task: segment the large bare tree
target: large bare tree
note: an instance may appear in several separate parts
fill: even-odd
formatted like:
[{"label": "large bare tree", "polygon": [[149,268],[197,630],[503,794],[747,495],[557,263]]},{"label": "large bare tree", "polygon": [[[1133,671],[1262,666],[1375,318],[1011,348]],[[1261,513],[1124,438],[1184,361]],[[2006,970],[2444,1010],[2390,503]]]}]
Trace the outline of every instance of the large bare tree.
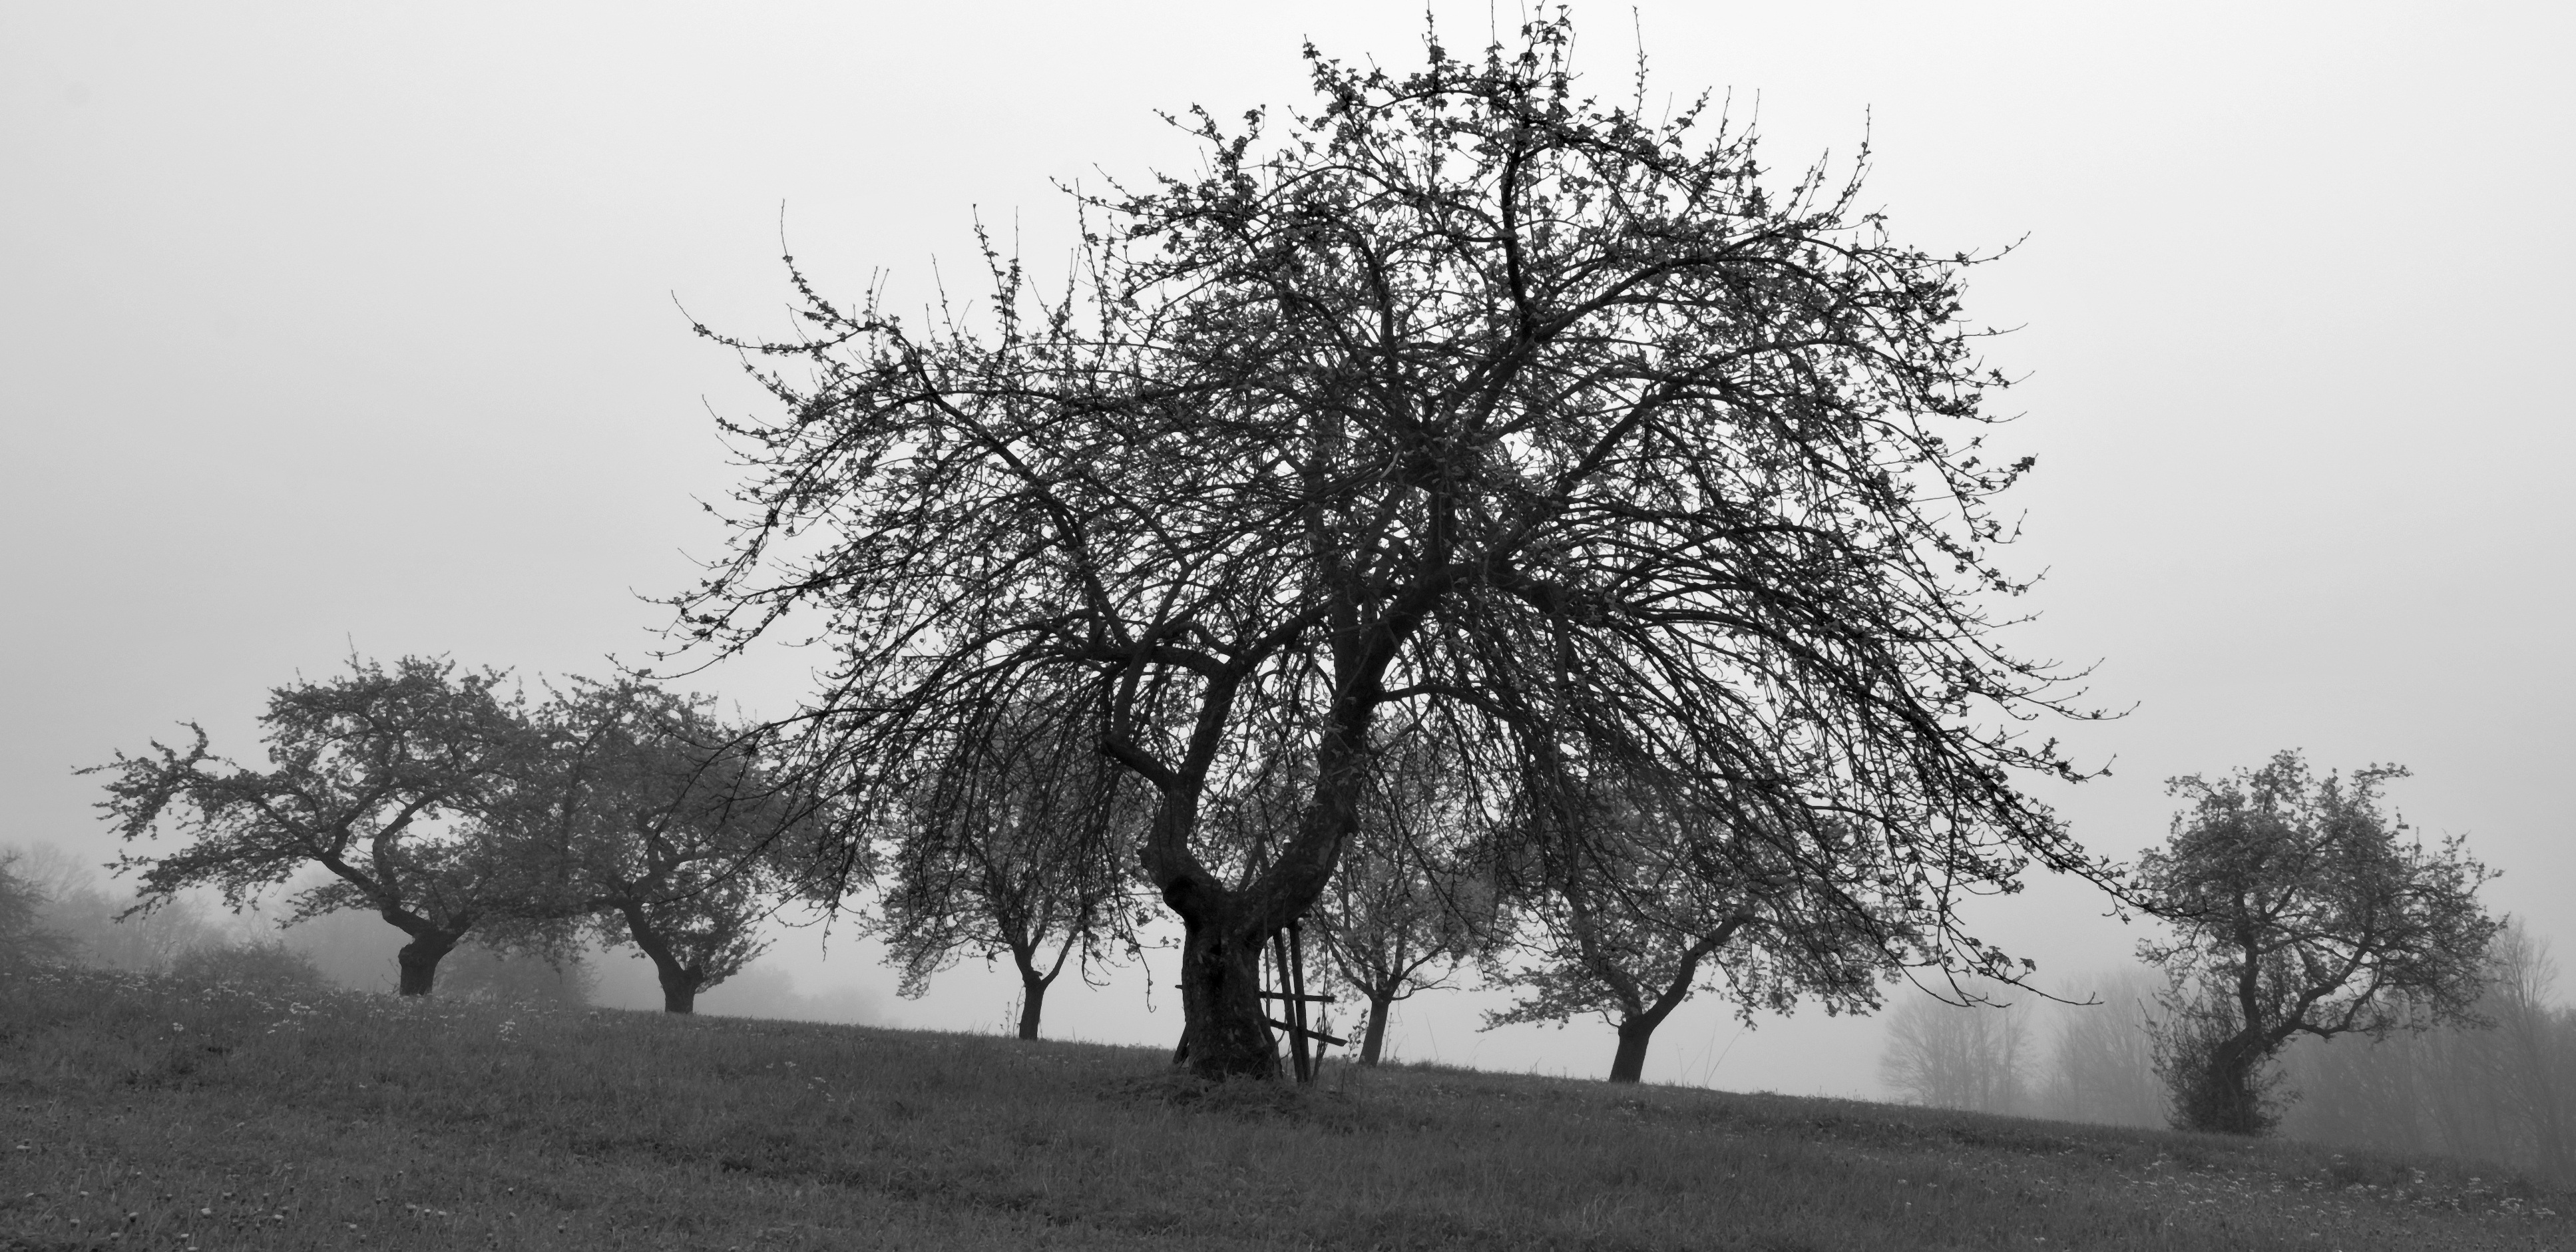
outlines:
[{"label": "large bare tree", "polygon": [[[1435,39],[1415,73],[1352,68],[1310,49],[1314,112],[1185,121],[1203,144],[1203,171],[1080,198],[1085,243],[1073,285],[1052,296],[987,244],[992,299],[907,321],[875,301],[844,308],[789,260],[808,333],[787,343],[729,339],[785,408],[775,419],[727,422],[745,466],[732,549],[678,605],[686,630],[721,651],[797,617],[839,648],[839,664],[800,718],[814,756],[856,797],[906,786],[952,726],[1038,674],[1091,690],[1099,747],[1155,789],[1156,813],[1135,854],[1181,927],[1185,1055],[1201,1074],[1276,1074],[1278,1053],[1256,993],[1261,946],[1321,897],[1353,831],[1376,722],[1390,705],[1446,708],[1479,738],[1583,718],[1708,810],[1736,813],[1789,863],[1904,904],[1923,925],[1892,941],[1887,959],[2000,960],[1953,924],[1962,892],[2007,889],[2028,862],[2103,876],[2016,777],[2078,773],[2019,724],[2067,698],[2050,669],[2000,651],[1985,601],[2024,590],[1990,558],[2010,532],[1992,502],[2029,464],[1985,448],[1987,372],[1959,303],[1964,258],[1897,244],[1851,180],[1761,168],[1752,136],[1694,107],[1599,103],[1577,87],[1569,22],[1549,17],[1478,56],[1455,57]],[[1310,781],[1291,834],[1253,858],[1200,820],[1284,751]]]}]

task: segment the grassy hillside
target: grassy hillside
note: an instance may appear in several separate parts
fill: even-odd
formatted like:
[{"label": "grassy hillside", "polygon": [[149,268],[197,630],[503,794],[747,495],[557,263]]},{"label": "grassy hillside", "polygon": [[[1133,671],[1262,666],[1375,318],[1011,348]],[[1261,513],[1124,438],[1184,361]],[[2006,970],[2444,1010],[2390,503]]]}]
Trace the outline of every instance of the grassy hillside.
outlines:
[{"label": "grassy hillside", "polygon": [[1146,1050],[729,1019],[680,1020],[613,1011],[543,1013],[334,993],[300,1000],[234,988],[188,988],[119,974],[0,977],[0,1248],[1494,1248],[2515,1248],[2576,1246],[2576,1199],[2442,1163],[2331,1156],[2326,1150],[1816,1100],[1407,1068],[1331,1072],[1318,1090],[1191,1084]]}]

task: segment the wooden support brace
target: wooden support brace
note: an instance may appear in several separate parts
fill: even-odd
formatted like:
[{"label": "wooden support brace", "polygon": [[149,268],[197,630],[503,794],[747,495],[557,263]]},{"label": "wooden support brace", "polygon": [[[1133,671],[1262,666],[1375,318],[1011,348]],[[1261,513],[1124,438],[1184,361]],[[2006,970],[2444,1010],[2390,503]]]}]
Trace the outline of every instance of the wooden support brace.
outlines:
[{"label": "wooden support brace", "polygon": [[1286,1033],[1307,1037],[1332,1046],[1349,1046],[1349,1041],[1312,1028],[1300,1029],[1277,1019],[1267,1019],[1270,1025]]}]

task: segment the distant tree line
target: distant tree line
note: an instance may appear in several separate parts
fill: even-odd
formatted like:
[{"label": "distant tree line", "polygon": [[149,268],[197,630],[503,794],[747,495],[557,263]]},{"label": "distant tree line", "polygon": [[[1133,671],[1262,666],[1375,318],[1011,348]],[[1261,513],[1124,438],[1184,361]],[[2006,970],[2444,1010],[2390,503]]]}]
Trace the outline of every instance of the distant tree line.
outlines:
[{"label": "distant tree line", "polygon": [[[1154,819],[1149,797],[1085,737],[1080,693],[1020,689],[994,715],[962,720],[893,803],[865,813],[833,805],[763,733],[641,679],[571,680],[536,703],[502,692],[500,675],[412,658],[277,688],[263,717],[268,767],[249,769],[214,756],[203,735],[107,765],[108,810],[131,840],[171,829],[187,846],[121,861],[143,889],[132,922],[86,942],[166,961],[187,914],[179,893],[206,885],[238,905],[300,873],[326,873],[287,898],[287,921],[370,911],[404,932],[401,991],[425,995],[441,961],[470,940],[488,953],[564,964],[583,939],[629,945],[654,964],[667,1011],[684,1012],[761,950],[760,923],[790,898],[842,909],[883,944],[911,996],[963,955],[1009,960],[1021,981],[1019,1034],[1038,1038],[1047,990],[1067,968],[1093,972],[1140,952],[1146,884],[1131,851]],[[1796,865],[1763,866],[1764,841],[1631,770],[1494,760],[1427,720],[1398,724],[1357,765],[1363,779],[1340,872],[1303,918],[1317,978],[1359,1013],[1357,1059],[1377,1063],[1395,1005],[1474,968],[1515,998],[1488,1025],[1599,1016],[1616,1031],[1611,1078],[1637,1081],[1654,1029],[1695,992],[1720,990],[1744,1016],[1809,995],[1873,1004],[1885,950]],[[2142,876],[2177,937],[2141,950],[2166,971],[2153,988],[2122,980],[2049,1042],[2034,1035],[2029,1011],[1942,1011],[1934,1001],[1905,1001],[1890,1020],[1887,1084],[1927,1104],[2241,1130],[2278,1119],[2276,1058],[2294,1038],[2372,1037],[2472,1020],[2492,924],[2472,901],[2483,872],[2452,843],[2433,853],[2403,847],[2374,804],[2385,770],[2315,781],[2287,754],[2218,784],[2177,780],[2191,804]],[[1283,749],[1248,764],[1202,814],[1203,840],[1240,874],[1259,874],[1303,820],[1312,764]],[[1971,974],[1948,985],[1968,1005],[2028,998],[2013,982]],[[2238,1037],[2249,993],[2262,1046],[2234,1061],[2215,1045]],[[465,967],[486,983],[500,964],[482,959]]]},{"label": "distant tree line", "polygon": [[[378,950],[340,923],[358,918],[345,913],[282,935],[250,919],[211,915],[192,900],[178,898],[145,915],[133,914],[134,897],[109,891],[92,868],[78,863],[49,844],[30,849],[0,849],[0,969],[66,965],[169,977],[188,985],[241,984],[281,990],[390,987],[366,954]],[[597,976],[581,953],[545,955],[492,950],[469,938],[450,958],[439,992],[456,998],[577,1004],[588,1001]]]},{"label": "distant tree line", "polygon": [[[103,962],[163,970],[206,929],[187,894],[206,888],[239,910],[283,890],[282,923],[370,913],[401,932],[400,992],[494,986],[496,972],[546,964],[578,996],[585,941],[627,945],[654,964],[669,1012],[682,1012],[758,954],[761,922],[792,899],[839,909],[884,944],[910,995],[963,955],[1009,958],[1022,983],[1020,1034],[1036,1038],[1046,991],[1066,969],[1095,971],[1139,952],[1146,884],[1132,853],[1154,812],[1140,785],[1085,737],[1079,693],[1021,689],[994,716],[963,721],[890,804],[865,812],[833,803],[764,733],[642,679],[572,680],[532,700],[497,673],[410,657],[277,686],[260,718],[264,762],[252,767],[218,755],[202,730],[97,767],[140,896],[120,910],[85,883],[86,952]],[[1356,1058],[1377,1063],[1396,1004],[1475,969],[1517,998],[1493,1023],[1600,1015],[1618,1030],[1613,1078],[1636,1081],[1654,1028],[1694,992],[1722,988],[1743,1013],[1812,992],[1866,999],[1883,954],[1832,929],[1832,900],[1758,868],[1760,845],[1636,770],[1499,758],[1427,720],[1398,725],[1358,765],[1363,779],[1341,872],[1303,919],[1315,982],[1357,1012]],[[1284,748],[1247,765],[1205,808],[1206,843],[1241,873],[1259,874],[1302,822],[1313,767]]]}]

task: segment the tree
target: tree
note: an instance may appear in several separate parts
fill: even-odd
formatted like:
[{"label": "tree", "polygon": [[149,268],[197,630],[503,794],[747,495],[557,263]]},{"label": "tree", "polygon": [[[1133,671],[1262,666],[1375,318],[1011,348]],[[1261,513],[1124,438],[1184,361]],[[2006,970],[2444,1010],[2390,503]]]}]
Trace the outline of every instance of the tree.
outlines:
[{"label": "tree", "polygon": [[2475,1009],[2479,1021],[2393,1034],[2381,1042],[2365,1038],[2302,1039],[2282,1051],[2283,1081],[2301,1091],[2301,1098],[2283,1114],[2280,1131],[2300,1139],[2500,1162],[2542,1177],[2567,1179],[2571,1166],[2565,1135],[2571,1111],[2569,1078],[2576,1075],[2576,1018],[2550,994],[2556,971],[2543,943],[2526,933],[2518,921],[2509,921],[2489,946],[2487,990]]},{"label": "tree", "polygon": [[[1256,992],[1263,944],[1322,898],[1354,833],[1377,721],[1388,708],[1446,708],[1468,742],[1580,721],[1793,862],[1910,911],[1922,925],[1891,934],[1884,959],[2000,968],[2001,955],[1959,930],[1960,895],[2009,888],[2030,861],[2109,880],[2015,779],[2081,775],[2015,720],[2068,709],[2055,671],[2001,652],[1983,600],[2025,589],[1991,562],[2008,535],[1992,503],[2030,464],[1985,449],[1982,392],[2004,381],[1979,365],[1959,305],[1964,256],[1943,259],[1891,242],[1851,181],[1765,179],[1750,134],[1720,124],[1703,143],[1700,106],[1658,122],[1645,95],[1611,108],[1576,93],[1568,19],[1529,22],[1518,46],[1460,60],[1429,38],[1427,66],[1402,77],[1307,54],[1319,108],[1275,135],[1260,111],[1234,129],[1195,111],[1205,175],[1080,199],[1086,240],[1074,285],[1052,298],[986,243],[992,302],[911,325],[875,303],[844,309],[788,259],[808,333],[789,343],[727,339],[787,412],[724,424],[746,466],[730,553],[674,603],[686,636],[722,653],[801,613],[839,650],[831,680],[797,716],[812,761],[864,808],[888,804],[956,725],[1034,680],[1084,688],[1101,749],[1154,788],[1157,812],[1136,852],[1150,884],[1181,923],[1185,1056],[1200,1074],[1277,1074],[1277,1051]],[[1294,829],[1252,873],[1200,818],[1276,749],[1292,752],[1311,781]]]},{"label": "tree", "polygon": [[1041,699],[1024,690],[994,716],[968,722],[911,801],[891,835],[879,915],[871,929],[885,941],[888,962],[902,968],[901,995],[925,994],[930,980],[966,952],[1010,958],[1021,982],[1020,1039],[1037,1039],[1047,990],[1074,957],[1086,968],[1136,943],[1129,901],[1135,879],[1120,865],[1148,813],[1138,784],[1098,752],[1079,705]]},{"label": "tree", "polygon": [[183,753],[155,741],[148,756],[126,756],[81,772],[108,774],[105,809],[126,841],[158,837],[165,820],[194,842],[167,856],[120,855],[117,871],[140,873],[141,912],[166,906],[181,890],[213,885],[236,911],[307,864],[320,865],[334,877],[290,896],[288,922],[348,908],[370,908],[411,938],[398,956],[402,995],[427,995],[439,961],[478,925],[528,909],[526,867],[508,842],[474,818],[500,786],[526,735],[514,701],[499,696],[499,672],[462,672],[445,660],[405,656],[391,669],[353,658],[350,674],[325,682],[300,680],[273,689],[261,722],[271,768],[257,771],[211,755],[205,730],[190,722],[194,743]]},{"label": "tree", "polygon": [[2467,856],[2462,836],[2450,836],[2430,851],[2379,810],[2382,786],[2407,771],[2384,765],[2314,780],[2298,752],[2284,750],[2256,771],[2242,769],[2214,783],[2194,775],[2169,781],[2169,793],[2189,799],[2165,846],[2143,857],[2136,878],[2142,899],[2175,928],[2170,942],[2142,941],[2139,955],[2167,970],[2169,1023],[2159,1040],[2159,1071],[2172,1089],[2177,1127],[2240,1134],[2261,1134],[2278,1120],[2269,1065],[2291,1038],[2359,1034],[2377,1041],[2393,1029],[2467,1020],[2484,986],[2483,962],[2500,924],[2481,908],[2475,892],[2493,874]]},{"label": "tree", "polygon": [[2128,965],[2095,977],[2089,1002],[2068,1001],[2059,1008],[2048,1079],[2038,1094],[2041,1115],[2066,1120],[2149,1127],[2166,1123],[2166,1094],[2154,1071],[2153,1038],[2161,1022],[2153,1005],[2165,982],[2156,971]]},{"label": "tree", "polygon": [[716,719],[710,699],[680,696],[642,679],[602,682],[576,678],[536,715],[544,746],[528,758],[526,778],[505,821],[545,864],[545,902],[527,915],[539,927],[583,917],[606,943],[630,942],[654,964],[668,1013],[692,1013],[697,994],[739,972],[765,948],[757,926],[775,911],[772,850],[806,836],[818,814],[806,794],[782,775],[761,734]]},{"label": "tree", "polygon": [[1962,997],[1957,1003],[1929,993],[1907,998],[1890,1015],[1880,1068],[1883,1083],[1913,1102],[1929,1106],[1995,1113],[2020,1113],[2028,1093],[2029,1041],[2026,1010],[1991,998],[2007,989],[1991,983],[1959,987]]},{"label": "tree", "polygon": [[32,877],[21,872],[22,854],[15,850],[0,852],[0,973],[55,963],[67,959],[71,953],[68,939],[45,925],[49,894]]},{"label": "tree", "polygon": [[1476,798],[1459,758],[1440,751],[1440,740],[1432,734],[1397,735],[1370,773],[1351,846],[1323,894],[1303,919],[1327,958],[1332,976],[1317,983],[1349,987],[1367,1006],[1358,1059],[1362,1065],[1378,1065],[1393,1005],[1419,992],[1439,988],[1476,947],[1480,922],[1490,927],[1491,885],[1477,881],[1468,865],[1468,842],[1478,828],[1474,813]]},{"label": "tree", "polygon": [[2571,1153],[2567,1087],[2560,1055],[2567,1026],[2553,999],[2558,970],[2544,940],[2533,937],[2520,918],[2509,919],[2489,949],[2488,999],[2480,1008],[2494,1024],[2494,1060],[2490,1067],[2516,1120],[2523,1124],[2537,1167],[2549,1177],[2566,1178],[2576,1167],[2576,1153]]},{"label": "tree", "polygon": [[171,900],[144,916],[126,916],[132,900],[115,898],[102,888],[94,871],[53,844],[38,844],[24,854],[16,867],[45,897],[40,927],[63,938],[63,958],[78,964],[144,973],[167,973],[181,954],[214,941],[217,929],[194,900]]},{"label": "tree", "polygon": [[1910,919],[1854,901],[1834,888],[1830,855],[1853,847],[1850,836],[1822,830],[1824,858],[1803,866],[1780,859],[1781,841],[1764,837],[1747,812],[1703,808],[1689,789],[1618,765],[1619,754],[1589,746],[1572,753],[1568,735],[1540,739],[1525,778],[1523,831],[1501,862],[1500,891],[1520,924],[1496,958],[1493,982],[1520,992],[1511,1008],[1487,1015],[1488,1027],[1596,1014],[1615,1027],[1617,1041],[1609,1081],[1639,1082],[1653,1033],[1695,990],[1721,990],[1748,1024],[1757,1008],[1786,1011],[1803,995],[1816,994],[1832,1011],[1876,1006],[1876,976],[1891,951],[1920,940],[1904,931]]}]

